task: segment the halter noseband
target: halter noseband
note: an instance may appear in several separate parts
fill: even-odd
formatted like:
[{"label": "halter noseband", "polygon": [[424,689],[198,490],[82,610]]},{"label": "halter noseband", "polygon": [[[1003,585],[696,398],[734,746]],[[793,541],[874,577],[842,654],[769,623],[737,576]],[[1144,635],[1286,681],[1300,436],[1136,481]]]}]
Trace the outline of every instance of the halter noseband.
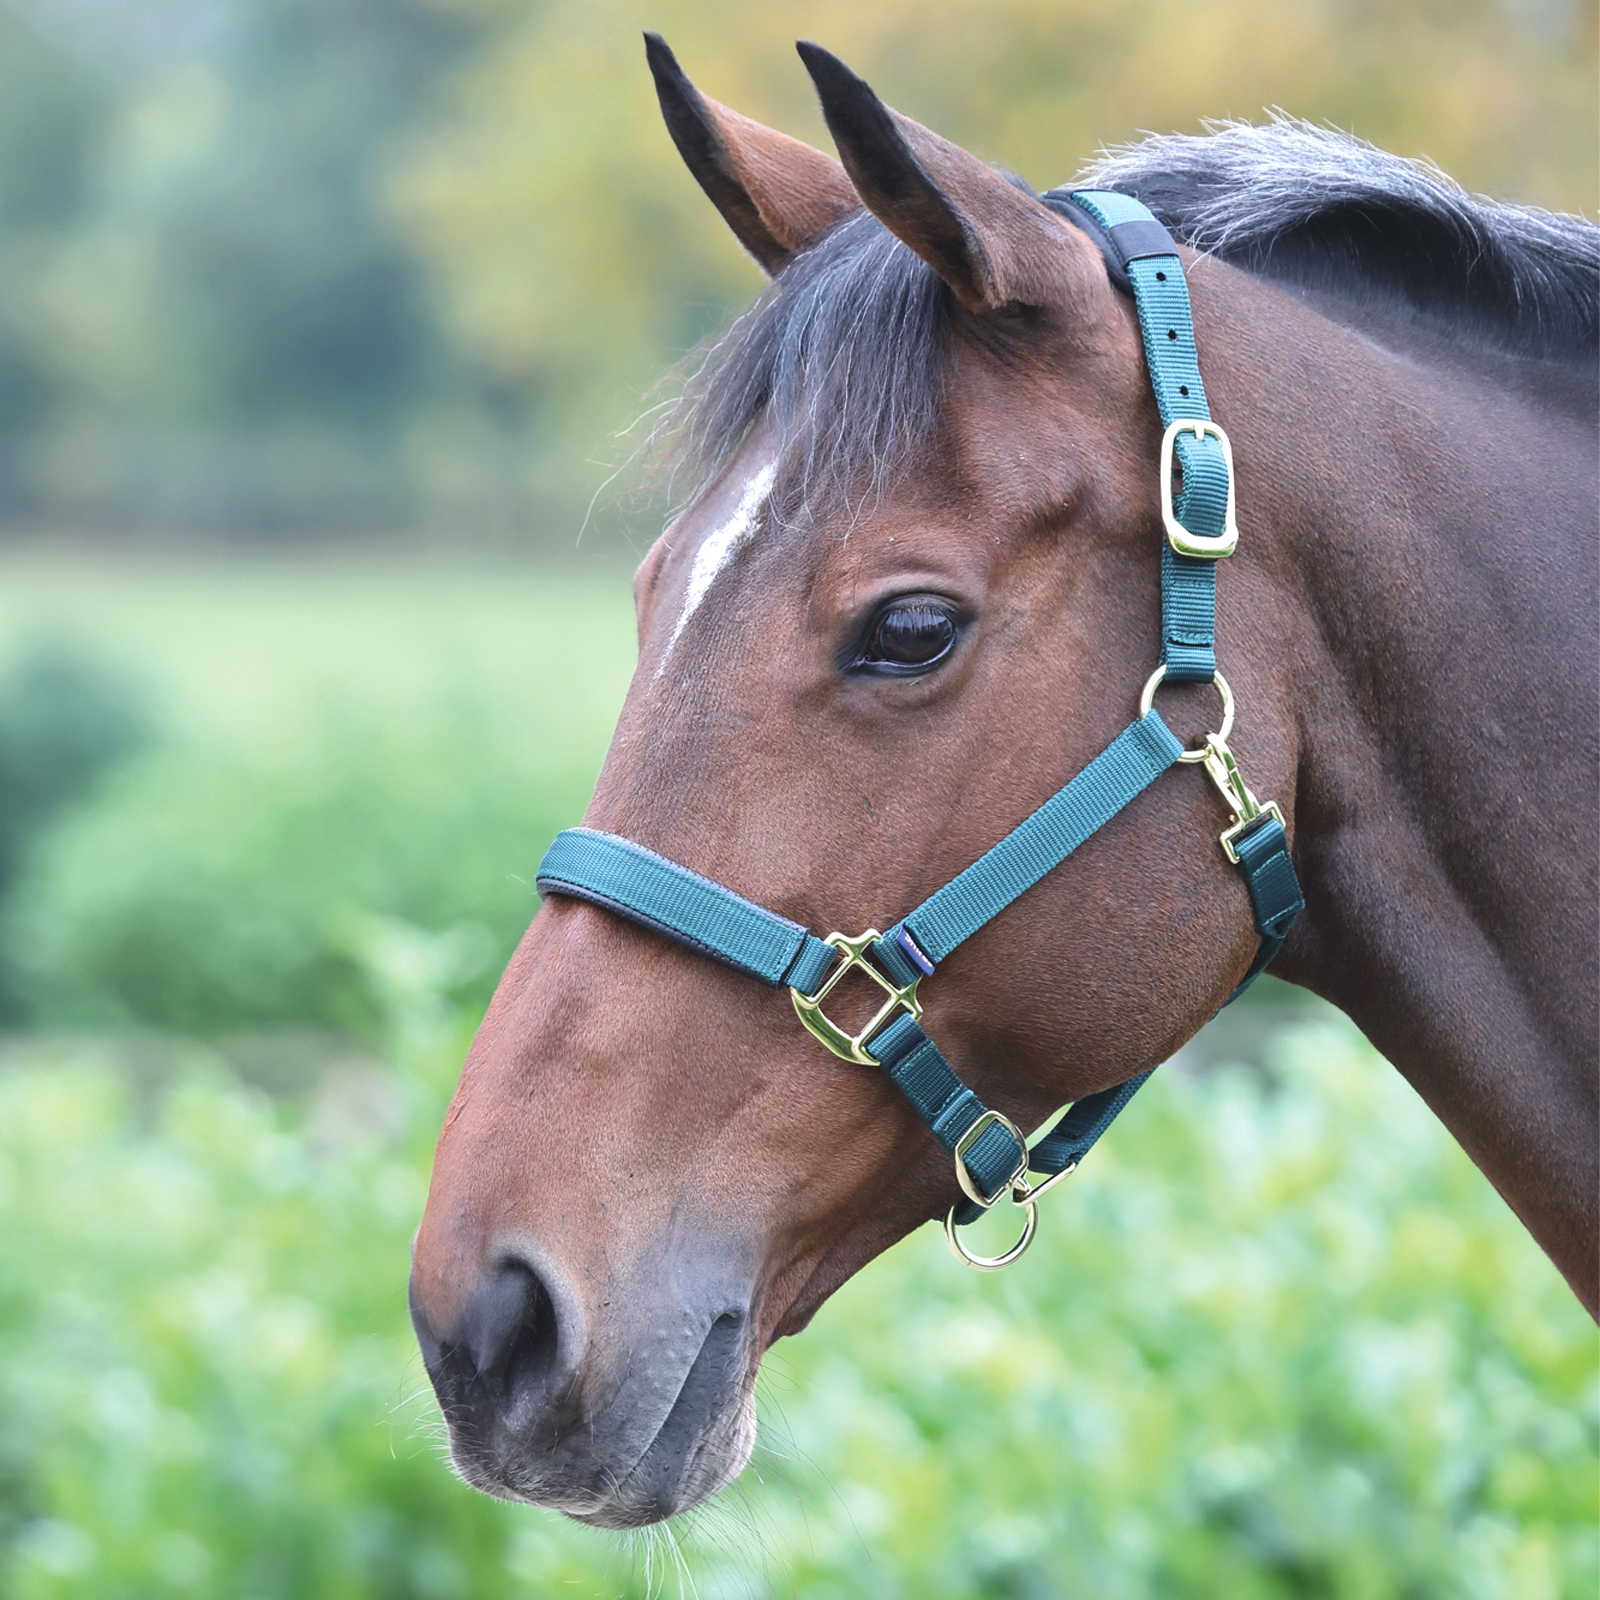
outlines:
[{"label": "halter noseband", "polygon": [[[1105,254],[1112,281],[1135,299],[1149,373],[1164,429],[1160,458],[1162,645],[1160,663],[1144,685],[1137,719],[1065,786],[976,861],[884,933],[817,938],[801,926],[628,839],[581,827],[558,834],[537,871],[538,890],[586,900],[774,986],[788,986],[801,1023],[839,1058],[883,1070],[950,1154],[964,1198],[945,1216],[946,1237],[959,1260],[985,1271],[1016,1261],[1035,1236],[1038,1197],[1072,1172],[1150,1073],[1075,1101],[1032,1145],[1004,1114],[987,1108],[956,1074],[920,1025],[919,986],[951,952],[1042,878],[1176,762],[1203,763],[1234,818],[1219,840],[1249,890],[1260,946],[1232,1001],[1272,961],[1304,904],[1278,807],[1260,804],[1245,784],[1227,741],[1233,722],[1233,697],[1215,662],[1214,615],[1216,563],[1237,546],[1231,446],[1210,415],[1198,366],[1186,282],[1173,239],[1142,203],[1116,192],[1054,190],[1041,201],[1091,235]],[[1223,724],[1195,749],[1184,749],[1152,706],[1162,682],[1214,682],[1223,697]],[[999,1257],[976,1256],[956,1231],[1007,1196],[1025,1212],[1021,1238]],[[822,1002],[849,971],[861,971],[886,997],[868,1025],[851,1035],[826,1015]],[[1174,456],[1181,471],[1182,493],[1171,491]]]}]

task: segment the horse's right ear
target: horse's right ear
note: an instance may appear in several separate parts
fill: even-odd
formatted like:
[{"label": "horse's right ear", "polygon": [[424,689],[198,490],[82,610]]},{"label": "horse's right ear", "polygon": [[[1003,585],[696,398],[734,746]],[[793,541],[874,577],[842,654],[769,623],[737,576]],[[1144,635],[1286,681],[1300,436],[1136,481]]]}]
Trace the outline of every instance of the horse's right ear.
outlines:
[{"label": "horse's right ear", "polygon": [[1031,194],[959,147],[883,104],[871,88],[839,59],[809,40],[796,45],[817,89],[824,117],[855,189],[877,218],[936,272],[966,310],[983,315],[1012,306],[1043,306],[1105,289],[1105,267],[1083,233],[1056,216]]},{"label": "horse's right ear", "polygon": [[861,202],[838,160],[704,97],[689,81],[661,36],[647,31],[643,37],[666,125],[686,164],[743,245],[770,276],[777,273],[788,259],[861,207]]}]

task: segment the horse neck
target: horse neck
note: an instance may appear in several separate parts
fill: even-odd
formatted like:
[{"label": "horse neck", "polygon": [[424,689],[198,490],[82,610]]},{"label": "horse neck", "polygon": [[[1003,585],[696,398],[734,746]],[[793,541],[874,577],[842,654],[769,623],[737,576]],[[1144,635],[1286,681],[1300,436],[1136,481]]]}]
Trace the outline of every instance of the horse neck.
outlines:
[{"label": "horse neck", "polygon": [[1227,270],[1197,273],[1197,307],[1218,413],[1253,444],[1240,461],[1243,536],[1264,541],[1260,600],[1275,636],[1274,693],[1294,718],[1296,851],[1309,901],[1303,929],[1275,969],[1338,1004],[1410,1079],[1596,1311],[1596,858],[1592,829],[1596,780],[1594,420],[1558,381],[1541,386],[1537,368],[1489,356],[1473,360],[1395,328],[1388,347],[1269,287]]}]

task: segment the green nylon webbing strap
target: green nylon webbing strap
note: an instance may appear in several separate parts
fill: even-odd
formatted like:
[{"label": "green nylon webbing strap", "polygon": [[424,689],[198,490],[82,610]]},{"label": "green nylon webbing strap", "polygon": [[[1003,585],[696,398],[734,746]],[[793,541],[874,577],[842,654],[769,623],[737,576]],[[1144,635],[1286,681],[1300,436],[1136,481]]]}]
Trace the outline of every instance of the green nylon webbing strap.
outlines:
[{"label": "green nylon webbing strap", "polygon": [[[902,1010],[872,1038],[871,1050],[891,1082],[900,1090],[949,1155],[954,1156],[959,1141],[987,1109],[981,1100],[958,1076],[917,1021]],[[991,1123],[962,1155],[963,1162],[981,1194],[990,1195],[1002,1193],[1008,1180],[1024,1163],[1025,1152],[1002,1124]],[[973,1218],[982,1210],[967,1200]]]},{"label": "green nylon webbing strap", "polygon": [[[597,904],[765,981],[814,993],[833,966],[837,953],[797,924],[632,841],[593,829],[577,828],[559,834],[537,870],[540,894],[561,893]],[[904,920],[934,960],[941,960],[1092,836],[1174,762],[1183,748],[1154,710],[1130,726],[1068,783],[971,866]],[[868,1049],[949,1151],[985,1108],[907,1013],[900,1012],[868,1042]],[[962,1157],[982,1192],[992,1193],[1023,1158],[1010,1134],[997,1125],[985,1130]],[[907,957],[887,938],[872,949],[880,964],[904,985],[919,974],[901,975]]]},{"label": "green nylon webbing strap", "polygon": [[559,893],[594,903],[772,985],[787,984],[813,994],[837,960],[837,952],[803,927],[634,842],[602,831],[579,827],[558,834],[538,867],[536,881],[540,894]]},{"label": "green nylon webbing strap", "polygon": [[[559,833],[536,870],[540,894],[559,893],[595,903],[773,985],[785,984],[814,994],[838,958],[836,951],[798,924],[633,841],[583,826]],[[1176,761],[1182,747],[1154,710],[1131,725],[1076,776],[978,860],[903,921],[934,962],[940,960],[1057,865]],[[904,970],[905,955],[886,938],[872,952],[903,984],[919,975]]]},{"label": "green nylon webbing strap", "polygon": [[1255,957],[1243,978],[1224,1004],[1230,1004],[1254,982],[1276,956],[1305,903],[1289,849],[1285,828],[1274,816],[1266,815],[1234,841],[1237,865],[1251,899],[1253,918],[1260,943]]},{"label": "green nylon webbing strap", "polygon": [[[902,1011],[872,1039],[872,1048],[888,1078],[902,1092],[948,1153],[953,1155],[962,1136],[987,1109],[951,1068],[935,1044],[910,1015]],[[1151,1073],[1145,1072],[1123,1083],[1081,1098],[1072,1104],[1026,1156],[1027,1169],[1052,1177],[1080,1161]],[[1024,1155],[1003,1125],[990,1124],[963,1154],[963,1161],[982,1194],[997,1194],[1017,1171]],[[963,1226],[977,1219],[983,1209],[968,1198],[956,1206],[955,1222]]]},{"label": "green nylon webbing strap", "polygon": [[[1181,261],[1175,253],[1139,255],[1123,264],[1134,295],[1149,375],[1163,427],[1180,418],[1211,420],[1198,362],[1190,303]],[[1210,680],[1216,668],[1214,633],[1216,561],[1178,555],[1163,538],[1160,557],[1163,624],[1162,659],[1168,682]],[[1214,538],[1224,527],[1230,477],[1222,448],[1217,439],[1184,433],[1174,440],[1174,454],[1182,475],[1182,489],[1173,506],[1179,520],[1191,534]],[[1094,218],[1115,248],[1118,231],[1132,224],[1160,235],[1160,226],[1143,203],[1115,191],[1052,191],[1045,200],[1072,203]]]},{"label": "green nylon webbing strap", "polygon": [[1183,747],[1154,710],[1128,727],[1065,786],[971,865],[908,915],[871,948],[876,959],[904,984],[916,975],[897,935],[904,929],[935,965],[1060,863],[1178,760]]}]

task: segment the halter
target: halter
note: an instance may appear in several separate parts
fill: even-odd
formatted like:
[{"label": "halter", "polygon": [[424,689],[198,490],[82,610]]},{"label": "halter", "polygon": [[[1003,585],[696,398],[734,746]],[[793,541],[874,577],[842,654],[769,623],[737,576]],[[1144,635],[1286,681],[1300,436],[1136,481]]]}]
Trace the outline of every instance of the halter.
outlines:
[{"label": "halter", "polygon": [[[1214,618],[1216,564],[1237,546],[1232,452],[1226,434],[1211,418],[1198,366],[1186,283],[1174,240],[1143,204],[1118,192],[1054,190],[1041,197],[1050,208],[1091,235],[1105,256],[1112,282],[1135,299],[1148,369],[1164,429],[1160,455],[1162,644],[1160,662],[1142,688],[1138,717],[1073,779],[975,862],[889,929],[825,938],[628,839],[582,827],[559,833],[537,870],[537,889],[588,901],[773,986],[788,986],[800,1023],[842,1060],[883,1070],[950,1155],[964,1197],[945,1216],[945,1236],[959,1260],[981,1270],[997,1270],[1018,1259],[1035,1237],[1038,1199],[1074,1170],[1150,1073],[1080,1099],[1030,1139],[965,1085],[921,1026],[920,986],[952,952],[1060,863],[1175,763],[1202,763],[1234,819],[1218,840],[1249,891],[1260,947],[1230,1002],[1272,961],[1304,904],[1278,806],[1259,803],[1246,785],[1227,742],[1235,718],[1232,693],[1215,664]],[[1191,750],[1181,745],[1152,706],[1157,687],[1172,682],[1212,682],[1222,695],[1222,725]],[[969,1252],[957,1231],[1007,1197],[1025,1213],[1020,1238],[998,1257]],[[852,971],[864,974],[885,996],[871,1021],[852,1035],[822,1008],[832,990]],[[1182,492],[1173,496],[1173,460],[1181,470]]]}]

